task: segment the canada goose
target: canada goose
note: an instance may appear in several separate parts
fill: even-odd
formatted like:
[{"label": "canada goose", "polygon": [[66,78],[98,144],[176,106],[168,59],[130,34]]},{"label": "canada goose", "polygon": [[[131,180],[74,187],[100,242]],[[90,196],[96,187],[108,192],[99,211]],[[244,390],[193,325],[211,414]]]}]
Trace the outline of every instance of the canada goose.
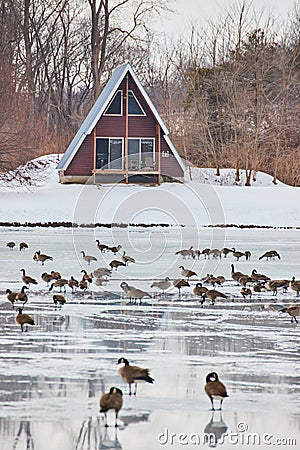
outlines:
[{"label": "canada goose", "polygon": [[9,289],[6,289],[6,297],[12,304],[14,307],[14,304],[16,297],[18,293],[19,292],[13,292]]},{"label": "canada goose", "polygon": [[224,256],[225,259],[229,253],[232,252],[232,249],[226,248],[227,247],[223,248],[222,247],[221,254],[225,255]]},{"label": "canada goose", "polygon": [[137,382],[147,382],[153,384],[154,380],[149,374],[149,369],[141,368],[137,366],[131,366],[126,358],[123,357],[119,359],[117,365],[122,364],[122,367],[119,368],[118,372],[123,381],[129,385],[129,395],[132,395],[131,388],[131,384],[135,384],[135,390],[133,395],[136,395],[137,389]]},{"label": "canada goose", "polygon": [[49,273],[51,274],[53,279],[57,280],[61,278],[61,276],[60,272],[56,271],[53,271],[53,270]]},{"label": "canada goose", "polygon": [[173,286],[177,288],[179,292],[179,296],[181,293],[181,288],[184,287],[189,287],[190,285],[188,281],[184,279],[175,279],[173,282]]},{"label": "canada goose", "polygon": [[19,243],[19,249],[20,251],[24,250],[29,247],[27,243],[23,242]]},{"label": "canada goose", "polygon": [[151,284],[150,288],[156,287],[162,290],[164,295],[166,290],[170,288],[172,284],[170,281],[169,277],[166,277],[165,280],[161,281],[156,281]]},{"label": "canada goose", "polygon": [[243,274],[243,273],[239,271],[235,272],[234,267],[233,263],[232,265],[231,263],[231,277],[233,280],[238,282],[238,281],[241,276],[245,276],[245,274]]},{"label": "canada goose", "polygon": [[213,286],[214,288],[216,284],[219,285],[223,284],[222,283],[221,280],[217,277],[212,276],[214,275],[210,275],[206,278],[205,282]]},{"label": "canada goose", "polygon": [[83,273],[82,280],[84,280],[88,282],[88,283],[92,283],[93,279],[92,278],[92,274],[89,275],[86,270],[82,269],[84,270],[81,270],[81,273]]},{"label": "canada goose", "polygon": [[267,276],[263,274],[257,273],[257,270],[255,269],[253,269],[251,274],[252,278],[256,281],[269,281],[271,280],[270,277]]},{"label": "canada goose", "polygon": [[213,258],[221,258],[221,250],[217,249],[212,249],[209,251],[209,255],[212,255]]},{"label": "canada goose", "polygon": [[97,243],[97,247],[100,251],[102,253],[109,248],[108,246],[104,244],[100,244],[100,241],[97,239],[95,242]]},{"label": "canada goose", "polygon": [[218,280],[218,284],[221,284],[222,285],[226,280],[224,276],[222,276],[220,275],[215,278]]},{"label": "canada goose", "polygon": [[127,267],[126,266],[126,264],[124,262],[116,260],[112,260],[109,264],[112,270],[113,270],[114,267],[117,271],[118,267],[123,266]]},{"label": "canada goose", "polygon": [[283,292],[286,292],[288,287],[289,287],[289,280],[270,280],[267,285],[268,289],[272,291],[274,296],[277,295],[277,289],[279,288],[283,288]]},{"label": "canada goose", "polygon": [[58,294],[54,294],[53,297],[53,301],[56,307],[58,303],[61,307],[62,306],[66,303],[65,297],[62,295]]},{"label": "canada goose", "polygon": [[21,290],[16,296],[15,301],[19,301],[23,303],[24,306],[26,304],[28,300],[28,296],[27,295],[24,291],[26,290],[24,289],[30,289],[26,286],[22,286]]},{"label": "canada goose", "polygon": [[252,283],[255,281],[252,277],[253,276],[242,275],[244,276],[239,277],[238,282],[240,284],[244,287],[246,287],[247,284]]},{"label": "canada goose", "polygon": [[31,325],[35,325],[35,323],[33,319],[30,315],[22,313],[22,308],[18,308],[18,314],[15,319],[17,323],[21,326],[21,330],[23,333],[24,329],[24,325],[26,325],[26,328],[25,330],[27,333],[28,329],[28,324]]},{"label": "canada goose", "polygon": [[197,276],[196,272],[192,271],[193,270],[186,269],[182,266],[180,266],[178,267],[182,269],[181,271],[181,275],[189,279],[192,276]]},{"label": "canada goose", "polygon": [[201,254],[204,254],[206,260],[207,256],[209,259],[210,249],[208,248],[206,248],[202,250]]},{"label": "canada goose", "polygon": [[222,382],[220,382],[218,376],[216,372],[212,372],[207,375],[206,380],[205,391],[208,396],[210,399],[212,406],[212,410],[215,410],[214,405],[214,400],[220,400],[220,405],[219,410],[223,409],[222,408],[222,405],[224,398],[228,397],[227,391],[226,388]]},{"label": "canada goose", "polygon": [[109,278],[112,274],[112,270],[108,268],[102,267],[99,268],[94,270],[91,275],[92,275],[97,278],[104,276],[109,276]]},{"label": "canada goose", "polygon": [[68,285],[71,289],[73,294],[75,292],[75,288],[79,286],[79,282],[80,281],[76,280],[72,275],[68,281]]},{"label": "canada goose", "polygon": [[292,317],[291,322],[295,321],[295,323],[298,323],[296,316],[300,316],[300,304],[296,304],[289,306],[282,309],[279,311],[282,312],[287,313]]},{"label": "canada goose", "polygon": [[37,285],[38,283],[35,279],[29,276],[26,276],[25,269],[20,269],[20,270],[22,273],[22,280],[24,284],[28,285],[32,284]]},{"label": "canada goose", "polygon": [[257,282],[253,287],[254,292],[261,293],[261,292],[266,290],[266,288],[264,284],[260,282]]},{"label": "canada goose", "polygon": [[84,291],[85,292],[88,288],[88,281],[84,279],[83,279],[79,281],[78,287],[79,289]]},{"label": "canada goose", "polygon": [[53,259],[53,257],[45,254],[41,254],[40,250],[39,250],[35,252],[35,260],[41,262],[43,266],[44,265],[45,261],[50,260],[52,261]]},{"label": "canada goose", "polygon": [[213,305],[217,298],[225,298],[225,300],[228,296],[225,294],[221,292],[214,289],[209,290],[209,288],[204,294],[204,296],[210,299]]},{"label": "canada goose", "polygon": [[6,247],[7,247],[12,250],[13,250],[13,249],[15,246],[16,245],[15,242],[11,242],[13,241],[6,243]]},{"label": "canada goose", "polygon": [[124,293],[128,295],[129,297],[130,302],[131,302],[131,298],[132,300],[130,293],[132,289],[136,289],[132,286],[130,286],[125,282],[121,282],[120,286],[121,288],[124,292]]},{"label": "canada goose", "polygon": [[133,299],[134,299],[136,303],[136,300],[140,300],[140,305],[143,297],[147,297],[152,298],[150,294],[140,289],[133,287],[128,292],[132,300]]},{"label": "canada goose", "polygon": [[205,300],[205,293],[206,293],[208,289],[206,287],[202,286],[202,283],[197,283],[195,287],[193,289],[193,293],[196,297],[197,296],[201,297],[201,304],[203,304]]},{"label": "canada goose", "polygon": [[300,282],[298,279],[296,282],[295,277],[292,277],[292,279],[289,284],[290,288],[295,291],[296,291],[296,296],[299,297],[300,287]]},{"label": "canada goose", "polygon": [[236,251],[236,250],[233,246],[232,251],[232,253],[235,258],[237,258],[237,261],[239,261],[240,257],[245,256],[245,253],[244,252]]},{"label": "canada goose", "polygon": [[261,259],[266,258],[267,260],[272,259],[274,259],[276,256],[278,259],[282,259],[281,258],[278,252],[274,250],[269,251],[265,252],[262,256],[259,257],[259,260],[263,260]]},{"label": "canada goose", "polygon": [[45,272],[41,274],[41,278],[43,282],[44,281],[47,285],[48,286],[50,281],[54,280],[53,279],[53,277],[51,273],[50,274]]},{"label": "canada goose", "polygon": [[186,257],[190,257],[194,258],[194,253],[193,246],[189,246],[191,247],[188,249],[183,249],[175,252],[175,255],[179,255],[183,256],[184,260]]},{"label": "canada goose", "polygon": [[59,287],[60,289],[59,293],[60,292],[62,291],[62,288],[64,288],[64,292],[66,292],[66,285],[68,284],[68,280],[66,279],[61,278],[52,283],[48,291],[52,291],[54,287]]},{"label": "canada goose", "polygon": [[111,387],[109,393],[106,393],[101,396],[100,401],[100,413],[104,413],[105,417],[105,427],[108,427],[107,420],[107,413],[110,409],[115,411],[115,427],[118,427],[117,421],[118,417],[118,414],[122,407],[123,401],[123,393],[120,389],[115,387]]},{"label": "canada goose", "polygon": [[84,251],[79,252],[83,255],[82,256],[83,260],[87,262],[88,264],[89,266],[91,262],[92,261],[97,261],[97,258],[93,256],[89,255],[86,255]]},{"label": "canada goose", "polygon": [[240,292],[244,299],[248,296],[250,297],[250,301],[251,300],[252,294],[252,292],[250,288],[243,287],[240,291]]},{"label": "canada goose", "polygon": [[129,256],[127,256],[125,251],[124,251],[122,256],[121,258],[123,262],[124,262],[127,266],[129,262],[135,263],[135,259]]},{"label": "canada goose", "polygon": [[108,250],[112,252],[115,256],[117,254],[122,247],[122,245],[120,245],[116,246],[108,247]]},{"label": "canada goose", "polygon": [[247,250],[247,251],[244,252],[244,253],[246,260],[250,260],[251,256],[251,252]]}]

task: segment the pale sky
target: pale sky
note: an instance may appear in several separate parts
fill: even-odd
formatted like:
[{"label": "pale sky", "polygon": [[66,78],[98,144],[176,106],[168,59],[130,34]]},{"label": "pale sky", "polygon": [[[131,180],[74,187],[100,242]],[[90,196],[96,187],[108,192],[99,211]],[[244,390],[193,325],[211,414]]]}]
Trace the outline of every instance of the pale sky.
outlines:
[{"label": "pale sky", "polygon": [[[169,33],[180,34],[186,28],[187,24],[198,22],[201,23],[206,21],[211,18],[215,19],[225,16],[225,11],[232,8],[232,6],[241,3],[241,0],[172,0],[171,5],[173,10],[177,10],[177,13],[168,18],[163,21],[162,31]],[[265,16],[270,16],[273,18],[278,18],[284,21],[288,18],[289,11],[293,10],[296,3],[300,8],[300,0],[248,0],[247,5],[252,4],[254,10],[258,13],[263,12]]]}]

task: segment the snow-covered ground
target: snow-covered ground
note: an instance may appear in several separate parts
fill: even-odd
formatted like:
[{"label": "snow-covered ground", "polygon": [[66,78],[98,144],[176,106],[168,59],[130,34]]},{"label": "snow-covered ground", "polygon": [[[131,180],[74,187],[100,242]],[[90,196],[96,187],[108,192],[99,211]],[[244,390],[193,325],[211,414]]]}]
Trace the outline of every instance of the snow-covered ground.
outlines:
[{"label": "snow-covered ground", "polygon": [[27,177],[26,184],[20,185],[15,171],[1,177],[0,200],[2,207],[0,211],[0,222],[41,222],[68,221],[80,224],[95,223],[165,223],[173,225],[186,225],[194,227],[222,224],[281,226],[300,227],[300,210],[298,206],[300,198],[300,188],[289,187],[281,183],[274,185],[271,176],[259,172],[255,183],[250,187],[243,186],[243,172],[241,186],[234,185],[234,170],[222,169],[220,178],[216,178],[214,169],[192,169],[192,181],[187,179],[185,184],[171,183],[164,183],[160,186],[152,187],[133,185],[104,185],[99,187],[88,185],[62,185],[58,183],[58,176],[55,167],[57,163],[57,155],[50,155],[29,162],[27,167],[18,169],[18,173],[23,173]]},{"label": "snow-covered ground", "polygon": [[[269,292],[254,295],[251,302],[242,300],[240,289],[230,278],[231,265],[249,275],[253,268],[274,278],[300,278],[299,245],[298,230],[265,230],[166,228],[149,228],[129,227],[125,229],[1,228],[0,263],[0,434],[1,450],[21,449],[54,450],[98,450],[108,448],[128,450],[148,450],[210,447],[192,443],[206,432],[218,439],[223,435],[226,444],[218,446],[227,450],[238,448],[267,449],[289,439],[297,440],[283,446],[288,449],[296,449],[300,439],[299,424],[299,325],[290,323],[290,317],[277,311],[284,305],[296,302],[295,292],[279,293],[277,299]],[[87,292],[72,295],[69,288],[66,294],[67,304],[60,310],[55,310],[51,294],[40,276],[43,271],[59,270],[63,277],[81,277],[82,267],[90,271],[107,265],[112,258],[121,258],[108,253],[100,254],[96,247],[95,238],[109,245],[122,244],[122,250],[135,258],[137,263],[116,270],[105,287],[96,287],[93,283]],[[17,290],[22,286],[20,268],[38,280],[38,285],[30,288],[28,303],[23,311],[33,316],[36,323],[27,333],[22,333],[14,320],[15,313],[5,297],[5,288]],[[105,430],[98,411],[99,396],[112,386],[120,387],[124,393],[124,405],[120,413],[120,429],[111,427]],[[128,389],[117,373],[117,359],[124,354],[132,364],[150,368],[155,384],[139,384],[136,398],[126,395]],[[226,258],[205,260],[203,256],[195,260],[175,256],[175,251],[192,245],[196,248],[233,246],[240,250],[251,250],[251,260],[236,262],[231,254]],[[192,291],[195,284],[206,272],[225,276],[226,282],[217,289],[228,295],[228,299],[217,301],[214,307],[207,301],[202,308]],[[206,376],[212,370],[217,371],[228,390],[229,398],[224,400],[223,413],[209,411],[210,403],[203,390]],[[176,289],[172,287],[164,299],[151,285],[152,281],[168,276],[173,279],[179,277],[181,263],[197,273],[179,299]],[[130,304],[121,294],[120,283],[124,280],[151,293],[141,306]],[[54,257],[43,266],[33,261],[32,256],[37,249]],[[281,256],[280,260],[258,260],[260,254],[275,247]],[[27,242],[30,248],[22,252],[4,247],[7,241]],[[89,266],[81,259],[80,250],[98,258]],[[193,440],[190,446],[178,443],[180,432]],[[238,437],[224,437],[224,433],[238,433]],[[109,423],[114,424],[113,414],[108,415]]]}]

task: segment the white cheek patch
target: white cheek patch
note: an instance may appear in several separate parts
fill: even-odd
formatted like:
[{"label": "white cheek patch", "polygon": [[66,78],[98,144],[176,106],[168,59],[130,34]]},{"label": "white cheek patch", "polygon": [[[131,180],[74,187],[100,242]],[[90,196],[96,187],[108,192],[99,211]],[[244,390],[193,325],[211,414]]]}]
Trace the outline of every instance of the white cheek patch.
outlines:
[{"label": "white cheek patch", "polygon": [[213,382],[215,381],[215,378],[214,377],[210,377],[210,379],[209,380]]},{"label": "white cheek patch", "polygon": [[125,363],[120,363],[117,365],[118,369],[120,369],[124,367],[125,367]]}]

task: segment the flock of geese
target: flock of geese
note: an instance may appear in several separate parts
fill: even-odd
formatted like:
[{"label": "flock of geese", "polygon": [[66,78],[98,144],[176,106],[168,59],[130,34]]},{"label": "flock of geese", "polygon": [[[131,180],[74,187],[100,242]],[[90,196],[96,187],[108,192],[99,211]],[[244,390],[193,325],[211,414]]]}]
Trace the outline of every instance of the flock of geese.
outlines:
[{"label": "flock of geese", "polygon": [[[149,369],[139,367],[134,365],[130,365],[128,360],[122,356],[117,363],[119,368],[118,373],[121,378],[129,387],[128,395],[136,395],[137,391],[137,384],[143,382],[153,384],[154,380],[149,373]],[[109,410],[113,410],[115,413],[115,427],[118,427],[118,416],[123,404],[123,394],[122,390],[116,387],[111,387],[109,391],[101,396],[100,401],[100,413],[104,413],[105,419],[105,426],[108,427],[107,418],[107,414]],[[204,387],[204,390],[211,402],[211,408],[213,412],[215,410],[214,400],[220,401],[218,410],[222,410],[222,404],[224,399],[228,396],[226,387],[219,379],[217,372],[211,372],[206,377],[206,383]],[[136,386],[133,394],[131,388],[132,383]]]},{"label": "flock of geese", "polygon": [[[135,259],[123,251],[120,259],[113,259],[108,263],[109,267],[100,267],[89,273],[85,270],[81,270],[81,278],[76,279],[73,275],[67,278],[62,277],[59,271],[43,272],[41,276],[41,281],[45,282],[49,292],[59,287],[59,293],[54,293],[52,297],[55,307],[62,307],[66,302],[65,293],[68,286],[73,294],[78,290],[84,292],[89,288],[91,283],[100,286],[109,282],[113,270],[117,271],[120,266],[126,267],[130,264],[135,263]],[[299,297],[300,289],[300,281],[293,277],[289,279],[272,279],[267,275],[258,273],[254,268],[249,275],[239,271],[235,271],[234,264],[231,264],[231,279],[241,286],[240,293],[243,299],[252,299],[253,294],[271,291],[274,297],[280,288],[286,293],[288,288],[296,292],[296,296]],[[21,278],[23,283],[21,290],[13,293],[10,289],[6,289],[6,296],[13,306],[17,305],[19,313],[15,319],[20,326],[22,331],[27,331],[29,325],[34,325],[34,320],[22,311],[28,300],[28,296],[25,290],[29,289],[30,285],[37,285],[39,281],[26,274],[25,268],[21,268],[22,274]],[[199,298],[201,305],[208,299],[213,305],[217,299],[226,299],[230,296],[220,290],[226,280],[224,276],[208,274],[193,285],[192,293]],[[238,261],[243,255],[247,261],[251,259],[251,252],[247,250],[243,252],[232,248],[194,250],[193,245],[188,248],[176,251],[174,255],[181,255],[184,259],[188,258],[193,259],[198,258],[202,255],[206,258],[222,258],[227,258],[230,253]],[[190,280],[198,277],[197,273],[193,270],[180,265],[181,277],[173,279],[166,277],[162,280],[153,281],[149,287],[160,291],[162,297],[166,295],[167,291],[174,287],[178,290],[179,298],[183,288],[191,287]],[[153,294],[123,281],[119,284],[123,295],[129,299],[129,303],[140,304],[144,298],[152,298]],[[96,240],[96,246],[100,253],[109,252],[116,256],[120,254],[122,245],[110,246]],[[298,322],[297,318],[300,314],[300,304],[294,304],[279,310],[291,315],[291,322]],[[33,260],[43,266],[48,261],[53,261],[53,257],[38,250],[33,254]],[[260,256],[258,260],[281,258],[277,250],[269,250]],[[82,249],[81,253],[82,258],[88,265],[98,260],[96,256],[86,254]],[[30,248],[26,242],[20,242],[19,247],[20,251]],[[9,242],[5,245],[12,250],[18,245],[14,242]]]},{"label": "flock of geese", "polygon": [[[108,282],[113,270],[117,270],[121,266],[127,267],[130,263],[135,263],[135,259],[129,256],[123,251],[120,259],[112,259],[107,267],[100,267],[89,274],[86,270],[81,270],[81,279],[77,279],[73,276],[64,279],[58,271],[45,272],[41,273],[41,281],[46,283],[49,292],[58,287],[60,292],[52,295],[55,306],[63,306],[66,302],[62,289],[66,292],[66,286],[70,287],[72,294],[78,289],[85,292],[92,282],[101,287],[104,282]],[[298,298],[300,290],[300,281],[295,280],[295,276],[290,280],[285,279],[273,280],[267,275],[258,273],[254,268],[249,275],[235,270],[234,264],[231,264],[231,279],[241,287],[240,293],[244,299],[248,297],[251,299],[253,292],[260,293],[269,290],[276,296],[279,288],[286,292],[288,288],[296,292]],[[7,288],[5,295],[14,308],[17,305],[16,323],[20,325],[22,332],[28,330],[28,325],[35,326],[34,319],[28,314],[23,313],[23,309],[28,300],[27,290],[33,285],[38,285],[38,280],[26,274],[25,268],[20,269],[23,286],[19,292],[13,292]],[[120,377],[129,387],[128,395],[137,395],[137,383],[143,382],[153,384],[154,380],[151,376],[148,369],[129,364],[128,360],[123,357],[118,360],[118,372]],[[193,294],[200,299],[201,305],[208,298],[213,305],[217,298],[228,298],[227,294],[216,289],[223,286],[226,280],[224,276],[208,274],[193,286]],[[185,259],[199,259],[202,255],[206,258],[227,258],[230,253],[238,261],[243,257],[249,261],[251,257],[251,251],[238,251],[234,248],[211,249],[195,250],[192,246],[187,249],[177,250],[174,255],[180,255]],[[163,297],[171,287],[177,288],[180,296],[182,287],[190,287],[190,280],[198,277],[197,273],[193,270],[180,265],[181,277],[173,280],[168,277],[162,280],[153,281],[149,287],[160,290]],[[108,426],[107,419],[108,411],[113,410],[115,414],[115,427],[118,427],[118,416],[123,404],[123,391],[113,385],[108,392],[103,394],[100,399],[100,411],[105,417],[105,426]],[[219,379],[217,372],[212,372],[207,375],[204,389],[211,402],[212,411],[216,409],[213,401],[219,400],[219,410],[222,410],[223,400],[228,396],[226,388]],[[143,298],[152,298],[151,294],[135,286],[131,286],[124,281],[119,285],[124,295],[128,297],[130,302],[142,301]],[[120,254],[121,245],[109,246],[96,240],[97,249],[102,253],[109,252],[115,256]],[[296,317],[300,315],[300,304],[294,304],[279,310],[291,315],[291,321],[298,322]],[[53,257],[38,250],[33,254],[33,260],[43,266],[48,261],[53,261]],[[271,249],[260,256],[258,260],[281,258],[277,251]],[[93,262],[97,262],[97,257],[87,254],[81,250],[82,259],[89,265]],[[30,246],[22,241],[19,245],[19,250],[23,251]],[[5,245],[12,250],[16,247],[16,243],[10,241]],[[136,386],[132,393],[132,385]]]}]

